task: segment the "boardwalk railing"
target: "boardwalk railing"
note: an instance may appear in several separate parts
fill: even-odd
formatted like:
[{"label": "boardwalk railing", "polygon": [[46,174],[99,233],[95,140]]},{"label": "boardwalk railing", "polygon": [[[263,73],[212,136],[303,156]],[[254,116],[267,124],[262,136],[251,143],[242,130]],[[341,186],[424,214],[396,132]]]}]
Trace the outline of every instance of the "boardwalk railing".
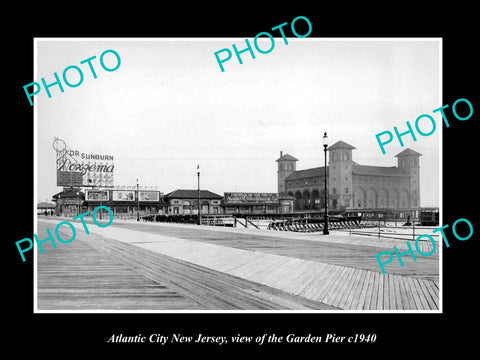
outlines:
[{"label": "boardwalk railing", "polygon": [[[253,216],[243,215],[240,217],[233,215],[224,215],[202,214],[201,217],[201,225],[217,226],[238,227],[262,229],[266,229],[272,220],[273,219],[260,216]],[[141,221],[152,222],[184,223],[193,224],[198,224],[198,215],[169,215],[151,214],[149,215],[145,215],[141,217]]]},{"label": "boardwalk railing", "polygon": [[[356,220],[337,220],[329,221],[328,226],[329,230],[348,231],[349,235],[358,235],[371,236],[379,238],[386,238],[402,240],[415,240],[419,235],[428,234],[438,241],[439,235],[431,232],[435,227],[420,226],[413,224],[406,226],[390,226],[387,222],[381,221],[369,221],[363,222]],[[298,219],[294,220],[273,220],[266,229],[280,231],[305,232],[318,232],[323,231],[324,225],[323,221],[308,221],[305,219]],[[427,239],[419,239],[423,241],[430,241]]]},{"label": "boardwalk railing", "polygon": [[[293,219],[291,220],[277,220],[271,221],[267,228],[267,229],[271,230],[282,231],[305,232],[316,232],[323,231],[324,225],[323,221],[316,219]],[[357,220],[329,220],[328,228],[332,230],[340,229],[357,228],[362,228],[369,225],[362,224]]]},{"label": "boardwalk railing", "polygon": [[[378,222],[377,225],[373,224],[369,228],[353,229],[352,228],[348,229],[350,235],[357,235],[370,236],[380,238],[385,238],[401,240],[410,240],[415,241],[417,237],[423,234],[427,234],[432,237],[437,241],[439,240],[439,234],[431,232],[437,227],[419,226],[414,223],[410,225],[406,226],[392,226],[385,224],[382,225],[382,222]],[[419,240],[422,241],[430,241],[429,239],[425,238]]]},{"label": "boardwalk railing", "polygon": [[[141,221],[152,222],[180,223],[194,224],[198,224],[198,215],[169,215],[152,214],[148,215],[141,216]],[[202,225],[219,226],[235,226],[235,220],[233,216],[227,215],[205,215],[205,214],[201,216],[201,221]]]},{"label": "boardwalk railing", "polygon": [[[432,233],[433,227],[419,226],[414,223],[408,226],[391,226],[389,222],[385,221],[373,221],[375,220],[362,221],[357,219],[339,218],[332,217],[329,221],[328,226],[329,230],[345,231],[352,235],[358,235],[401,240],[415,240],[419,235],[428,234],[438,241],[439,237],[438,233]],[[247,217],[246,216],[238,217],[231,215],[210,215],[202,214],[201,219],[202,225],[238,227],[262,229],[278,231],[284,231],[308,233],[322,232],[324,227],[324,223],[322,219],[295,218],[289,219],[275,219],[255,216]],[[183,223],[194,224],[198,224],[198,215],[166,215],[153,214],[140,217],[142,221],[151,222]],[[421,241],[429,241],[429,239],[425,238]]]}]

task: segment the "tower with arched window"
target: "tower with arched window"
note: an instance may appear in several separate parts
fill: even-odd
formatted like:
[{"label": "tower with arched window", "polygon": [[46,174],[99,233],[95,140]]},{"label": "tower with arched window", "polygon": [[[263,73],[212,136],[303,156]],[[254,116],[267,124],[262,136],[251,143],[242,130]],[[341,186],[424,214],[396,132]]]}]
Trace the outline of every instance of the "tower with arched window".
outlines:
[{"label": "tower with arched window", "polygon": [[[328,148],[329,161],[327,165],[327,174],[329,209],[334,211],[370,209],[376,211],[412,209],[420,207],[420,171],[419,158],[422,154],[407,148],[397,155],[398,162],[397,166],[361,165],[353,161],[352,154],[355,147],[343,141],[338,141]],[[325,199],[324,192],[325,170],[323,166],[300,170],[296,170],[297,159],[290,155],[281,153],[280,158],[276,160],[278,164],[278,192],[290,197],[293,201],[294,211],[317,210],[322,211]],[[319,155],[319,164],[323,164],[323,149]]]},{"label": "tower with arched window", "polygon": [[348,144],[343,141],[339,141],[328,148],[329,154],[329,173],[328,177],[329,187],[330,209],[335,210],[342,208],[347,208],[352,205],[353,193],[353,186],[352,167],[353,163],[352,158],[352,150],[356,148]]},{"label": "tower with arched window", "polygon": [[410,199],[410,207],[420,207],[420,172],[419,157],[423,155],[409,148],[407,148],[395,156],[397,159],[397,167],[406,173],[410,175],[409,181]]}]

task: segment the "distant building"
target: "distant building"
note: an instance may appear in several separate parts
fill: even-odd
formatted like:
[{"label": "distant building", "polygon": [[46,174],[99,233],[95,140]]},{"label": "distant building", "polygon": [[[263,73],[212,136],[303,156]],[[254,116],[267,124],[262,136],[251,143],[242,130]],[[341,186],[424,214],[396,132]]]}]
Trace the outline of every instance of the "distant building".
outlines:
[{"label": "distant building", "polygon": [[[135,218],[138,212],[140,216],[148,214],[160,214],[164,213],[167,205],[164,201],[162,194],[158,191],[138,190],[132,190],[92,189],[83,190],[74,187],[66,189],[52,196],[55,203],[55,215],[66,217],[73,217],[86,212],[91,214],[96,207],[101,206],[106,206],[111,210],[113,215],[118,218]],[[100,210],[101,213],[106,213],[106,210]]]},{"label": "distant building", "polygon": [[37,203],[37,215],[54,215],[55,213],[55,204],[53,203],[44,202],[41,202]]},{"label": "distant building", "polygon": [[115,217],[127,219],[137,217],[137,212],[139,216],[151,214],[162,214],[165,212],[167,205],[163,198],[163,195],[160,191],[139,189],[138,191],[133,187],[127,190],[103,189],[89,189],[85,190],[85,200],[83,204],[88,212],[92,213],[95,208],[99,206],[107,206],[112,212]]},{"label": "distant building", "polygon": [[83,206],[83,202],[85,198],[85,193],[79,188],[73,188],[66,188],[62,191],[54,195],[53,195],[52,199],[55,203],[55,215],[59,216],[68,217],[73,217],[79,215],[84,210]]},{"label": "distant building", "polygon": [[[338,141],[327,149],[329,153],[329,161],[327,167],[327,187],[329,202],[329,210],[340,211],[344,210],[387,209],[411,209],[420,207],[420,171],[419,158],[421,154],[408,148],[397,154],[397,166],[387,167],[379,166],[361,165],[353,161],[352,154],[354,147],[342,141]],[[325,167],[319,167],[297,171],[296,166],[297,159],[291,155],[280,152],[280,157],[276,161],[278,165],[278,190],[279,196],[285,195],[294,197],[294,211],[323,209],[325,204],[324,185]]]},{"label": "distant building", "polygon": [[[183,215],[198,214],[199,205],[198,190],[188,190],[178,189],[165,195],[164,199],[168,204],[168,215]],[[214,215],[223,213],[222,204],[222,196],[206,190],[200,190],[200,202],[201,214],[212,214]]]},{"label": "distant building", "polygon": [[253,193],[229,192],[224,194],[223,203],[225,214],[262,214],[285,213],[289,213],[293,211],[293,197],[284,196],[279,197],[277,193]]}]

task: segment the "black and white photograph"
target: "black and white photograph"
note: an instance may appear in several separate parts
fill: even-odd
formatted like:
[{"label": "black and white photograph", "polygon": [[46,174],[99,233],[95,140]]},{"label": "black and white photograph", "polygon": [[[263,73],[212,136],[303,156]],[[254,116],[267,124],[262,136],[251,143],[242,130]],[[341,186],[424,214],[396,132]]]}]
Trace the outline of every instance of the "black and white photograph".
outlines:
[{"label": "black and white photograph", "polygon": [[[274,38],[274,43],[267,37],[256,42],[259,49],[274,48],[270,54],[251,56],[257,49],[244,39],[40,39],[36,41],[37,74],[44,74],[43,93],[36,94],[37,151],[37,200],[55,208],[54,216],[38,216],[36,233],[41,240],[48,237],[46,229],[55,227],[59,220],[75,222],[75,241],[55,248],[43,242],[36,254],[36,310],[41,311],[237,311],[441,311],[441,234],[431,232],[440,225],[441,128],[419,116],[441,107],[441,38],[393,39],[381,38],[342,39],[288,38]],[[231,59],[221,72],[213,53],[235,44],[243,64]],[[402,134],[389,143],[376,133],[394,133],[393,126]],[[93,217],[113,220],[108,228],[94,226]],[[70,226],[57,228],[61,238],[70,239],[73,235]],[[63,74],[58,84],[51,84],[56,69]],[[86,234],[81,220],[70,220],[81,215],[90,226]],[[125,189],[134,193],[131,199],[119,197]],[[79,87],[59,89],[62,81]],[[99,205],[109,207],[111,219],[104,208],[92,214]]]}]

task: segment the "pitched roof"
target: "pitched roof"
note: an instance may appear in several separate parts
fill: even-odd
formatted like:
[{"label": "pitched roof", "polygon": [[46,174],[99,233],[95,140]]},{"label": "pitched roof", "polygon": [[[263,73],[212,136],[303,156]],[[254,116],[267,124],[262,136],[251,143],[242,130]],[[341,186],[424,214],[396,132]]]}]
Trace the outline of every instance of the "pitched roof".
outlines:
[{"label": "pitched roof", "polygon": [[412,155],[417,156],[421,156],[423,155],[409,148],[408,148],[399,153],[400,154],[395,155],[395,157],[406,156],[410,156]]},{"label": "pitched roof", "polygon": [[384,167],[380,166],[358,165],[352,165],[352,173],[358,175],[365,175],[388,176],[402,176],[409,177],[409,174],[403,170],[397,167]]},{"label": "pitched roof", "polygon": [[354,149],[356,148],[351,145],[346,143],[347,142],[341,141],[339,141],[337,142],[329,147],[328,146],[328,150],[337,149]]},{"label": "pitched roof", "polygon": [[[303,170],[299,170],[295,171],[288,176],[285,180],[287,181],[292,180],[304,179],[308,178],[324,176],[325,172],[325,171],[324,167],[315,167],[317,168],[312,168]],[[327,168],[327,176],[328,174],[328,166]]]},{"label": "pitched roof", "polygon": [[[177,189],[163,196],[167,199],[171,198],[190,199],[197,199],[198,197],[198,190],[193,190]],[[207,190],[200,190],[200,198],[203,199],[221,199],[224,197]]]},{"label": "pitched roof", "polygon": [[284,154],[286,155],[282,155],[278,160],[277,158],[276,162],[283,161],[297,161],[299,160],[294,157],[288,154]]},{"label": "pitched roof", "polygon": [[[82,189],[76,188],[68,188],[52,196],[53,199],[58,199],[58,198],[60,194],[62,198],[69,197],[75,197],[79,196],[82,198],[84,198],[84,192],[80,190]],[[79,192],[78,196],[77,193],[77,192]]]}]

